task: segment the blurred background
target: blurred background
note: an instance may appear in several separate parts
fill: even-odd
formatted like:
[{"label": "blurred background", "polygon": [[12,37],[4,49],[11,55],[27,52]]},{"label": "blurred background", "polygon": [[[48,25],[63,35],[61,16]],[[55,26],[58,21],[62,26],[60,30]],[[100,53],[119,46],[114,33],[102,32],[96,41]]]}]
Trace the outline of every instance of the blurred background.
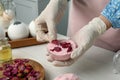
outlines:
[{"label": "blurred background", "polygon": [[[46,6],[48,4],[49,0],[14,0],[16,7],[16,16],[17,20],[19,20],[24,22],[28,24],[34,19],[39,16],[39,15]],[[68,15],[69,9],[69,5],[68,5],[64,15],[62,18],[62,19],[58,25],[57,24],[57,29],[58,33],[65,35],[66,35],[67,31],[68,21],[68,17],[69,13]]]}]

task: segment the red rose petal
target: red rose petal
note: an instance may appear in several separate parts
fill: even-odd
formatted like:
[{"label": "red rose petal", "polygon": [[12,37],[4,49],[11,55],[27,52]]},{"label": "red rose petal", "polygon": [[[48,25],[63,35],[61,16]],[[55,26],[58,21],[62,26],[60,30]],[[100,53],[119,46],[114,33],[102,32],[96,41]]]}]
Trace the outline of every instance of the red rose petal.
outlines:
[{"label": "red rose petal", "polygon": [[59,44],[63,47],[61,48],[67,48],[72,45],[70,44],[72,43],[63,42]]},{"label": "red rose petal", "polygon": [[57,40],[52,40],[52,43],[56,45],[59,45],[59,41]]},{"label": "red rose petal", "polygon": [[71,52],[72,51],[72,47],[70,46],[69,45],[67,52]]},{"label": "red rose petal", "polygon": [[[40,77],[40,72],[39,71],[35,71],[31,65],[29,63],[28,65],[28,60],[27,59],[21,60],[23,59],[17,59],[12,63],[14,64],[7,64],[3,65],[2,69],[3,67],[3,75],[6,77],[0,78],[0,80],[22,80],[20,79],[28,80],[38,80]],[[30,76],[30,79],[29,78]]]}]

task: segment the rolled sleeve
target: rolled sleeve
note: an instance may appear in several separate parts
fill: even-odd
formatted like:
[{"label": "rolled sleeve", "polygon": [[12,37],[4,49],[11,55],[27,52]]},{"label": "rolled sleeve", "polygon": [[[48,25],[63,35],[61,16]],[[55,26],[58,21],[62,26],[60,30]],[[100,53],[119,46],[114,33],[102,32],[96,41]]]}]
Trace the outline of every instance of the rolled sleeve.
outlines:
[{"label": "rolled sleeve", "polygon": [[101,14],[107,18],[111,23],[113,28],[120,28],[120,0],[110,0],[110,1],[107,5],[103,10],[101,13]]}]

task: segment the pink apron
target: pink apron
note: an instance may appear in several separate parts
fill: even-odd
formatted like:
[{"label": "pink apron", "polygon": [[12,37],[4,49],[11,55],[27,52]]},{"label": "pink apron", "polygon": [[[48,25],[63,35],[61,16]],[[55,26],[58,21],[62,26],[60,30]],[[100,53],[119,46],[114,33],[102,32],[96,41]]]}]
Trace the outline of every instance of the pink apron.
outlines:
[{"label": "pink apron", "polygon": [[[110,0],[71,0],[71,4],[70,8],[69,19],[68,28],[67,35],[70,36],[74,35],[75,33],[76,32],[89,22],[89,21],[95,17],[100,15],[100,13],[102,10],[106,5],[109,1]],[[115,29],[111,28],[108,30],[96,40],[94,45],[107,49],[112,51],[116,51],[120,49],[120,29]]]}]

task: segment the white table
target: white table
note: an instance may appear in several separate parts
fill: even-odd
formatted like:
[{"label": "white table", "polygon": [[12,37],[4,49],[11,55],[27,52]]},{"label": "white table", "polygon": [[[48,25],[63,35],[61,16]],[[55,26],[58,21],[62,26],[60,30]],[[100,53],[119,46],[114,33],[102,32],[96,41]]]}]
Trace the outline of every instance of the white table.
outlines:
[{"label": "white table", "polygon": [[[80,76],[81,80],[120,80],[120,75],[114,74],[113,72],[112,59],[114,54],[115,53],[98,47],[93,46],[87,51],[85,55],[79,59],[75,64],[74,62],[74,65],[67,67],[56,67],[51,64],[51,63],[46,60],[46,52],[47,54],[46,48],[46,44],[41,44],[43,45],[38,45],[26,47],[13,49],[13,58],[27,58],[35,60],[41,64],[42,64],[45,69],[45,80],[52,80],[57,76],[60,74],[66,73],[70,72],[75,73]],[[62,35],[58,35],[60,39],[61,38],[66,38],[66,37]]]}]

